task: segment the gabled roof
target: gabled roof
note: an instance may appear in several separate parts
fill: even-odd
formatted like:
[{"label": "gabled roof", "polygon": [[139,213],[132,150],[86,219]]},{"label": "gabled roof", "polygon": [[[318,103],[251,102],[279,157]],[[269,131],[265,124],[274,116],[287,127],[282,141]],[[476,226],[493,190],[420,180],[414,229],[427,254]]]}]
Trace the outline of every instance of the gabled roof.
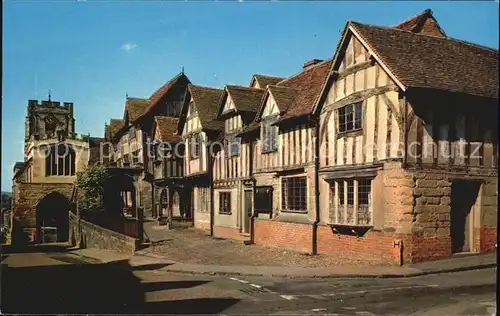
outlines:
[{"label": "gabled roof", "polygon": [[411,88],[419,88],[434,89],[451,92],[455,92],[490,98],[498,98],[498,50],[455,39],[418,34],[397,29],[364,24],[353,22],[349,22],[350,27],[359,35],[361,39],[399,81],[403,85],[402,89]]},{"label": "gabled roof", "polygon": [[254,74],[251,80],[250,85],[251,86],[253,85],[254,81],[257,81],[262,89],[264,89],[269,85],[275,85],[279,82],[285,79],[286,78],[281,77],[266,75],[258,74]]},{"label": "gabled roof", "polygon": [[301,72],[295,75],[280,81],[275,85],[271,85],[267,86],[266,92],[262,100],[257,114],[254,121],[242,130],[241,134],[256,131],[259,127],[259,122],[266,104],[268,96],[272,95],[282,115],[280,119],[275,124],[303,116],[311,114],[321,94],[322,89],[327,79],[332,63],[332,59],[321,62],[307,68]]},{"label": "gabled roof", "polygon": [[[311,67],[296,75],[286,79],[276,85],[296,90],[293,102],[287,101],[289,104],[285,114],[281,117],[277,123],[285,121],[305,115],[311,114],[321,93],[323,86],[327,80],[332,63],[332,59],[319,63]],[[288,96],[291,100],[292,95]],[[283,100],[281,104],[285,104]]]},{"label": "gabled roof", "polygon": [[109,127],[110,137],[113,138],[119,130],[123,127],[124,123],[125,122],[121,119],[111,119],[110,122]]},{"label": "gabled roof", "polygon": [[125,105],[125,111],[128,112],[128,118],[130,122],[132,122],[136,121],[149,105],[149,100],[147,99],[139,98],[127,97]]},{"label": "gabled roof", "polygon": [[[298,90],[289,87],[273,85],[269,85],[268,88],[268,95],[265,96],[267,100],[269,94],[273,97],[280,112],[282,114],[286,113],[289,108],[293,105],[298,94]],[[261,107],[259,113],[259,119],[264,109],[266,100],[264,100],[263,99],[264,106]]]},{"label": "gabled roof", "polygon": [[177,134],[177,126],[179,122],[179,118],[170,117],[164,116],[155,116],[154,118],[156,127],[155,127],[158,131],[160,136],[160,140],[166,142],[176,142],[180,141],[180,137]]},{"label": "gabled roof", "polygon": [[182,109],[178,127],[178,134],[182,133],[182,129],[185,121],[190,102],[190,98],[192,98],[203,130],[221,131],[225,124],[221,121],[215,121],[216,116],[219,104],[225,90],[209,87],[207,87],[189,84],[187,88],[186,95]]},{"label": "gabled roof", "polygon": [[140,116],[141,117],[150,113],[157,104],[168,92],[173,87],[178,83],[184,80],[188,83],[190,83],[189,78],[183,73],[185,72],[181,72],[166,83],[158,89],[151,95],[149,99],[149,103],[147,107]]},{"label": "gabled roof", "polygon": [[[229,85],[225,85],[225,92],[228,93],[232,100],[237,111],[244,112],[256,113],[259,109],[265,91],[264,89],[252,88],[243,86]],[[225,98],[221,98],[221,103],[219,104],[218,115],[220,115],[224,105]]]},{"label": "gabled roof", "polygon": [[432,10],[426,8],[426,10],[394,26],[394,28],[415,33],[446,37],[444,30],[440,28],[438,21],[434,18]]}]

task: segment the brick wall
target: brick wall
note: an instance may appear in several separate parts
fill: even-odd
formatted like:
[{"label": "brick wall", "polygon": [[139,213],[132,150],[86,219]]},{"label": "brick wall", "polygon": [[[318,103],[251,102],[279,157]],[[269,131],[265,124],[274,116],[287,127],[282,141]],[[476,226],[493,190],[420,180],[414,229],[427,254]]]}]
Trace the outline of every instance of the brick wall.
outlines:
[{"label": "brick wall", "polygon": [[378,262],[401,265],[400,256],[400,240],[393,236],[387,236],[382,232],[369,232],[359,238],[355,236],[335,234],[329,226],[318,226],[318,232],[317,249],[319,254],[331,254],[342,257],[370,262]]},{"label": "brick wall", "polygon": [[282,222],[271,220],[255,219],[254,226],[255,231],[254,242],[259,245],[272,246],[278,246],[295,250],[300,252],[309,253],[312,251],[312,225]]},{"label": "brick wall", "polygon": [[480,228],[477,228],[475,231],[476,242],[481,253],[490,252],[495,251],[496,249],[495,245],[497,244],[497,228],[495,227],[484,227]]}]

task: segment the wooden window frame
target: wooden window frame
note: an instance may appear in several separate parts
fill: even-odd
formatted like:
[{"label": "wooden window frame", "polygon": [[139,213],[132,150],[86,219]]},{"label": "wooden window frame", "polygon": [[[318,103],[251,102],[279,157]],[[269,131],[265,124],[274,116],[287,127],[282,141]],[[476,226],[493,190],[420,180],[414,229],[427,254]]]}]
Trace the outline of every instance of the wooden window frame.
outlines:
[{"label": "wooden window frame", "polygon": [[262,119],[261,126],[261,150],[262,154],[275,152],[278,150],[279,127],[272,125],[278,118],[277,114],[273,116],[269,116]]},{"label": "wooden window frame", "polygon": [[236,137],[236,134],[227,134],[225,140],[225,145],[226,157],[232,157],[239,156],[241,153],[241,137]]},{"label": "wooden window frame", "polygon": [[363,112],[363,100],[358,102],[352,103],[337,109],[338,115],[337,129],[339,134],[342,135],[348,134],[360,131],[363,129],[363,119],[364,121]]},{"label": "wooden window frame", "polygon": [[281,180],[281,212],[300,213],[308,213],[308,179],[307,175],[299,175],[297,176],[293,176],[283,177]]},{"label": "wooden window frame", "polygon": [[219,194],[219,214],[224,215],[230,215],[232,214],[231,203],[232,192],[230,191],[220,191]]},{"label": "wooden window frame", "polygon": [[189,137],[189,159],[192,160],[200,159],[201,151],[201,138],[199,134],[194,134]]},{"label": "wooden window frame", "polygon": [[198,194],[198,212],[201,213],[205,213],[209,212],[209,203],[210,205],[209,198],[209,191],[207,187],[199,187],[197,188]]},{"label": "wooden window frame", "polygon": [[332,180],[329,185],[330,195],[330,223],[336,225],[369,227],[373,226],[373,197],[372,192],[373,178],[369,177],[361,177],[352,179],[340,179]]}]

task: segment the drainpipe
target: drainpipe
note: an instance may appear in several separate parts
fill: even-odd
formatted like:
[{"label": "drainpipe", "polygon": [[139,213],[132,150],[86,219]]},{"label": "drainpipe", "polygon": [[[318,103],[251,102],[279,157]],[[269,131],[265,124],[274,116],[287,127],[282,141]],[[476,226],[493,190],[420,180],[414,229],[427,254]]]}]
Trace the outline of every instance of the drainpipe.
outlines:
[{"label": "drainpipe", "polygon": [[250,244],[254,244],[255,242],[255,219],[258,215],[255,211],[255,205],[254,207],[255,201],[254,202],[255,192],[255,180],[253,174],[253,141],[250,140],[249,157],[248,166],[249,164],[249,174],[251,178],[252,184],[252,191],[253,195],[252,199],[253,201],[252,205],[253,207],[252,214],[250,218]]},{"label": "drainpipe", "polygon": [[314,126],[315,141],[314,168],[315,197],[315,204],[316,218],[313,224],[312,239],[312,255],[317,255],[317,234],[318,226],[320,222],[320,205],[319,174],[319,164],[320,142],[319,136],[320,132],[320,127],[319,120],[314,120],[315,128]]},{"label": "drainpipe", "polygon": [[408,137],[408,130],[407,123],[408,117],[407,119],[408,103],[406,97],[404,97],[403,112],[403,125],[404,131],[403,136],[404,146],[403,167],[404,168],[408,167],[407,166]]},{"label": "drainpipe", "polygon": [[212,154],[209,150],[210,147],[208,139],[208,134],[207,136],[206,154],[207,166],[207,172],[209,185],[210,199],[210,235],[214,237],[214,200],[213,202],[214,194],[213,188],[212,169]]}]

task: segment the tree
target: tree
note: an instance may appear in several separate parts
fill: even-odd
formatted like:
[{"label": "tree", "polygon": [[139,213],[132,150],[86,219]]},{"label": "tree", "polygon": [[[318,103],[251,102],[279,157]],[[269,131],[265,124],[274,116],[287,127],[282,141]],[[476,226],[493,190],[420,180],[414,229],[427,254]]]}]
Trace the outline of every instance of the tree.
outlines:
[{"label": "tree", "polygon": [[10,196],[6,194],[2,194],[1,197],[1,209],[4,210],[10,210],[11,208],[11,206],[12,200]]},{"label": "tree", "polygon": [[76,182],[77,188],[83,191],[83,203],[87,209],[99,209],[101,206],[101,197],[103,193],[104,183],[109,177],[107,169],[101,165],[96,164],[92,165],[88,165],[84,171],[77,174],[77,178]]}]

